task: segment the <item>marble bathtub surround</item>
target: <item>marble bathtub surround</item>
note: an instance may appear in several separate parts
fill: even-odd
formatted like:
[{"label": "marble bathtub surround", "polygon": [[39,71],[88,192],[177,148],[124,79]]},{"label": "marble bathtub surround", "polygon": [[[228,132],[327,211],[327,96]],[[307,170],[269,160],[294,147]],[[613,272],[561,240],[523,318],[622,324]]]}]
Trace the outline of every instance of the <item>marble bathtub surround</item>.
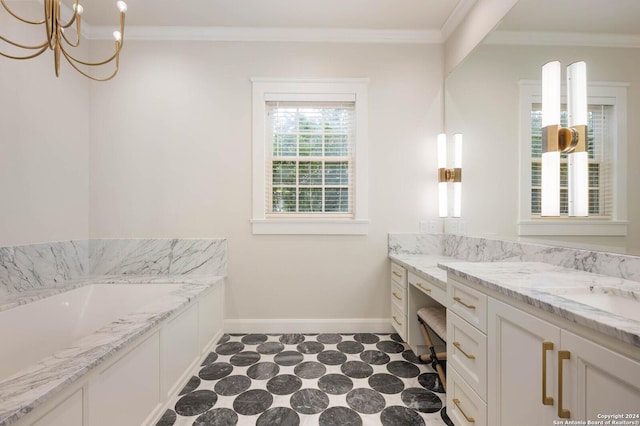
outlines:
[{"label": "marble bathtub surround", "polygon": [[227,240],[222,238],[216,239],[98,239],[56,242],[21,246],[0,247],[0,297],[17,292],[52,288],[73,282],[87,280],[97,277],[130,275],[135,276],[165,276],[169,275],[204,276],[225,276],[227,267],[226,254]]},{"label": "marble bathtub surround", "polygon": [[[186,305],[212,286],[225,278],[213,276],[205,277],[199,277],[200,283],[193,281],[184,284],[177,290],[150,303],[133,313],[124,316],[117,321],[108,324],[89,335],[75,342],[71,347],[58,351],[52,355],[0,382],[0,426],[10,425],[74,382],[115,353],[149,331],[165,319]],[[171,280],[177,284],[180,279],[176,277]]]},{"label": "marble bathtub surround", "polygon": [[351,333],[326,333],[322,334],[256,334],[226,335],[198,367],[155,426],[228,425],[315,425],[326,426],[349,425],[451,425],[444,406],[444,391],[437,375],[428,363],[423,365],[397,334]]},{"label": "marble bathtub surround", "polygon": [[640,281],[640,257],[596,251],[523,242],[445,234],[434,235],[430,234],[415,234],[389,233],[389,255],[428,255],[443,256],[473,262],[493,262],[497,261],[512,262],[540,262],[572,269],[615,277],[633,281]]}]

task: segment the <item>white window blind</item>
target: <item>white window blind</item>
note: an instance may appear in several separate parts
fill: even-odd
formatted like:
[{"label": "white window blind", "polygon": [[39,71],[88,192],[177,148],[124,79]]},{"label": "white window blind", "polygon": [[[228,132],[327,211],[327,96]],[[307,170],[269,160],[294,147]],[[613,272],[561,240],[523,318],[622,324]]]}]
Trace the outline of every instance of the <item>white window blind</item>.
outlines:
[{"label": "white window blind", "polygon": [[[587,144],[589,163],[589,217],[610,218],[613,213],[614,200],[613,173],[613,149],[614,105],[607,105],[593,104],[588,106],[588,125]],[[541,104],[533,103],[531,109],[531,216],[540,216],[541,208],[541,153],[542,145],[541,122],[542,115]],[[567,179],[568,173],[567,154],[562,153],[561,158],[561,191],[560,206],[561,216],[568,216],[568,192]],[[562,104],[561,125],[566,126],[566,105]]]},{"label": "white window blind", "polygon": [[351,101],[331,102],[314,100],[315,101],[266,101],[265,148],[265,213],[266,217],[329,217],[352,218],[354,213],[355,129],[355,102]]}]

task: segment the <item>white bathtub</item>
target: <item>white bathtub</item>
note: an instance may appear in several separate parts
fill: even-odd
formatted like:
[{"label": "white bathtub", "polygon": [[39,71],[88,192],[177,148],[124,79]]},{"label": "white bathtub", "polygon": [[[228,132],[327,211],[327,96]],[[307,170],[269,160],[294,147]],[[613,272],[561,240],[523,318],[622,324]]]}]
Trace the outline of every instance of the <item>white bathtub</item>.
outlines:
[{"label": "white bathtub", "polygon": [[139,425],[152,423],[167,400],[174,393],[188,371],[222,333],[222,301],[224,280],[206,285],[179,284],[96,284],[82,287],[0,312],[0,425],[62,425],[66,426]]}]

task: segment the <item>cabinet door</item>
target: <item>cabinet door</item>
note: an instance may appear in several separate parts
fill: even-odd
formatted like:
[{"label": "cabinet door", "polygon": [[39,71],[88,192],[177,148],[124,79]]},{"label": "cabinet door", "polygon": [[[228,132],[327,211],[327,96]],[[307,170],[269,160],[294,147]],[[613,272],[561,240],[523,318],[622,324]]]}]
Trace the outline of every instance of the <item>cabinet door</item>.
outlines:
[{"label": "cabinet door", "polygon": [[[640,363],[567,331],[562,330],[562,350],[568,352],[569,358],[563,362],[563,408],[568,410],[571,420],[600,420],[597,414],[640,414]],[[622,418],[618,420],[638,421],[638,418]]]},{"label": "cabinet door", "polygon": [[[488,425],[550,425],[556,417],[556,406],[557,402],[556,389],[556,356],[560,341],[560,329],[554,325],[493,299],[489,298],[488,307],[488,325],[487,342],[488,366],[487,377],[488,389]],[[546,400],[543,405],[543,395]]]}]

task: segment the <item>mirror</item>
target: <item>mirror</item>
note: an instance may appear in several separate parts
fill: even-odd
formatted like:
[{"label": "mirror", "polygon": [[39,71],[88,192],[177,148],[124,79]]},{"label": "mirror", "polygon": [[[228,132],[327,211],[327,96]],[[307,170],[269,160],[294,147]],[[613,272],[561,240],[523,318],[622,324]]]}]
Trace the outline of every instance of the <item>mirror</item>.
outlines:
[{"label": "mirror", "polygon": [[[636,0],[519,0],[495,28],[445,80],[445,127],[448,135],[458,132],[464,133],[462,216],[468,235],[524,240],[640,255],[640,198],[635,195],[640,182],[640,123],[634,118],[640,115],[640,25],[640,3]],[[564,236],[524,237],[518,234],[520,196],[529,197],[529,192],[520,194],[520,110],[519,81],[540,81],[542,64],[552,60],[560,60],[564,67],[575,61],[587,61],[589,82],[627,82],[627,157],[627,187],[626,194],[628,227],[626,236]]]}]

